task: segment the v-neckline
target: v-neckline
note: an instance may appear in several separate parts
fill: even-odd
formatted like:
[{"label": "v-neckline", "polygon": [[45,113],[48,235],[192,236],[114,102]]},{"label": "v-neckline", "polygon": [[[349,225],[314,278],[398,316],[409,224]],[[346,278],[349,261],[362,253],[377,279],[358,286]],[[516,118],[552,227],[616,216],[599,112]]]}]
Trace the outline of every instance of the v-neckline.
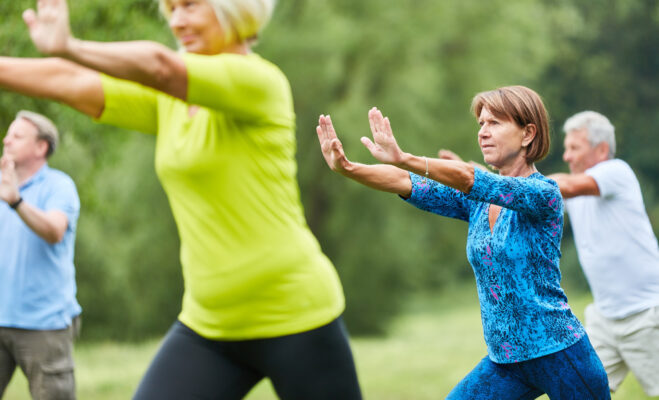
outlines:
[{"label": "v-neckline", "polygon": [[189,120],[194,118],[199,112],[200,110],[200,106],[191,104],[188,104],[186,108],[186,114]]},{"label": "v-neckline", "polygon": [[492,236],[494,233],[494,228],[495,228],[503,210],[503,207],[499,206],[498,205],[499,209],[497,214],[496,217],[492,223],[490,220],[490,213],[492,205],[496,206],[498,206],[491,203],[488,203],[487,208],[487,225]]}]

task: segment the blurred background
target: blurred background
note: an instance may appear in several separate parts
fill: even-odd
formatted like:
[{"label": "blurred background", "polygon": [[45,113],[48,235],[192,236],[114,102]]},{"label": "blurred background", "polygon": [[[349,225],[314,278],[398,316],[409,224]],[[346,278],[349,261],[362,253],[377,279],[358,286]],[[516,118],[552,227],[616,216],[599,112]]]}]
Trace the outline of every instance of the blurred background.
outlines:
[{"label": "blurred background", "polygon": [[[401,0],[390,2],[371,0],[281,0],[271,23],[264,32],[256,51],[280,66],[291,82],[296,105],[300,189],[308,223],[340,274],[347,298],[346,321],[352,336],[384,335],[415,298],[453,293],[456,286],[473,288],[473,275],[465,254],[466,224],[434,216],[405,205],[397,196],[375,192],[330,172],[319,151],[315,130],[318,114],[331,114],[348,156],[354,161],[373,162],[358,138],[369,133],[366,110],[377,105],[390,119],[402,149],[418,155],[435,156],[440,148],[451,149],[467,159],[482,160],[476,140],[477,124],[468,107],[475,93],[517,83],[533,88],[543,97],[551,117],[553,148],[548,158],[537,165],[543,174],[568,170],[562,159],[562,122],[573,113],[591,108],[608,116],[616,128],[619,157],[627,161],[638,175],[655,233],[659,227],[659,164],[657,155],[659,116],[659,6],[657,0]],[[82,203],[76,247],[78,298],[84,310],[83,341],[135,341],[162,336],[179,312],[182,292],[177,233],[165,196],[153,171],[154,138],[98,124],[56,103],[30,99],[0,89],[0,127],[3,135],[19,109],[30,109],[49,115],[62,131],[62,145],[49,164],[70,174],[77,184]],[[176,46],[153,0],[87,0],[70,2],[72,30],[77,37],[102,41],[150,39]],[[34,0],[0,1],[0,56],[37,57],[20,15]],[[569,226],[566,221],[562,258],[563,284],[572,294],[588,291],[577,260]],[[460,306],[450,302],[441,307]]]}]

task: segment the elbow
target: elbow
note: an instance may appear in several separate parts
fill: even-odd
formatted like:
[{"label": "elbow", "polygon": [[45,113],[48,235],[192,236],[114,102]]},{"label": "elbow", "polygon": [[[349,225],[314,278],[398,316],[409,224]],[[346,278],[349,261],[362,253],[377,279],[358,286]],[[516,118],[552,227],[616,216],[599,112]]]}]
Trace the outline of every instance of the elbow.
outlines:
[{"label": "elbow", "polygon": [[51,232],[44,237],[44,239],[48,244],[53,245],[60,243],[64,238],[64,233],[66,232]]},{"label": "elbow", "polygon": [[45,241],[52,245],[62,242],[66,233],[68,227],[68,223],[66,224],[57,224],[57,226],[51,226],[46,233],[42,236]]},{"label": "elbow", "polygon": [[470,192],[474,184],[475,180],[475,169],[474,165],[467,164],[467,168],[463,169],[463,175],[461,178],[461,186],[456,188],[457,189],[466,194]]},{"label": "elbow", "polygon": [[566,199],[572,198],[576,196],[577,194],[574,186],[569,184],[569,183],[564,182],[559,185],[559,187],[560,191],[563,198]]},{"label": "elbow", "polygon": [[154,82],[152,86],[156,89],[180,99],[187,100],[187,73],[184,62],[177,54],[166,48],[156,50],[154,68],[152,75]]}]

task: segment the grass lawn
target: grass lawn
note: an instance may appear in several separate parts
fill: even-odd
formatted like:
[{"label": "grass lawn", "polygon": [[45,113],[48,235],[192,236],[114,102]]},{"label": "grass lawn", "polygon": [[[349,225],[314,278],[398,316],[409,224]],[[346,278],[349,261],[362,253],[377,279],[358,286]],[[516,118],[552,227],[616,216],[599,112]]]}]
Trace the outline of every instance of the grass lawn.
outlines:
[{"label": "grass lawn", "polygon": [[[450,390],[485,354],[475,287],[470,284],[447,290],[432,298],[419,298],[410,304],[408,312],[394,322],[387,337],[379,338],[356,338],[351,341],[365,399],[388,400],[419,400],[444,398]],[[107,400],[129,399],[132,393],[158,346],[157,340],[140,344],[83,343],[76,346],[76,376],[79,400]],[[634,400],[647,399],[634,377],[629,375],[617,393],[613,395],[613,400]],[[21,372],[16,372],[4,399],[11,400],[28,400],[27,383]],[[247,400],[272,400],[276,398],[268,381],[264,381],[251,392]],[[590,301],[588,296],[570,297],[570,304],[581,319],[586,304]]]}]

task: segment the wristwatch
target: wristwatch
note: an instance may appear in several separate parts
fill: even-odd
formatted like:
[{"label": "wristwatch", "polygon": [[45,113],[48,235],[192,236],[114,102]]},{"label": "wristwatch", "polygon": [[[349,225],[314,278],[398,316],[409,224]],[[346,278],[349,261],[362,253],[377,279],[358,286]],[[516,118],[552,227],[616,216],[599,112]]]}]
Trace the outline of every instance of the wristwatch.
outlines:
[{"label": "wristwatch", "polygon": [[9,205],[12,209],[16,210],[19,205],[23,202],[23,198],[22,197],[18,197],[20,198],[16,201],[17,202],[11,203]]}]

